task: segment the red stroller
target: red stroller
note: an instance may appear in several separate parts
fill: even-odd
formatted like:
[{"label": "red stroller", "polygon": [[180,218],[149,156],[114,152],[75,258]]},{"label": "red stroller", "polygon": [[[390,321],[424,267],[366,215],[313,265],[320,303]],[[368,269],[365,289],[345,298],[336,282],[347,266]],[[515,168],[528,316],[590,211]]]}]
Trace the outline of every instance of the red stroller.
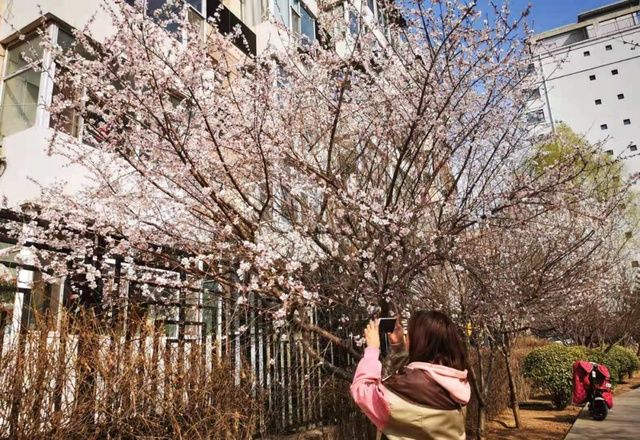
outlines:
[{"label": "red stroller", "polygon": [[613,396],[611,392],[610,372],[606,366],[591,362],[585,361],[576,361],[573,365],[573,403],[579,405],[588,402],[590,414],[594,420],[604,420],[608,414],[608,410],[613,407]]}]

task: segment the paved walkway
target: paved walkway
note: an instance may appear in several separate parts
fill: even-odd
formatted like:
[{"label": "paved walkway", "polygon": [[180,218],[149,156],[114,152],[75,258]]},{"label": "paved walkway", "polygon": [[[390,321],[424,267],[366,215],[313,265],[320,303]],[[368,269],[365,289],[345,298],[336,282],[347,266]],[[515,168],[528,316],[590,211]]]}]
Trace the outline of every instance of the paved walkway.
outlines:
[{"label": "paved walkway", "polygon": [[604,421],[595,421],[590,417],[585,405],[578,418],[564,440],[640,440],[640,388],[637,389],[629,391],[618,397],[614,396],[614,406]]}]

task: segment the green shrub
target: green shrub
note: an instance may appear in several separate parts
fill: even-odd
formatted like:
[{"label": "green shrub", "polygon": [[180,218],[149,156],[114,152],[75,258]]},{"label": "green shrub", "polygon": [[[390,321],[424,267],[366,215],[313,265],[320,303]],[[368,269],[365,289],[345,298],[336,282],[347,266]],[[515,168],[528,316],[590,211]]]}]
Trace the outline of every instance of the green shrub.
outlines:
[{"label": "green shrub", "polygon": [[616,345],[606,353],[601,349],[588,349],[582,346],[565,346],[557,344],[552,344],[532,350],[523,360],[523,375],[532,381],[534,386],[547,391],[551,394],[553,404],[559,409],[566,407],[571,402],[572,386],[572,364],[578,360],[586,360],[607,366],[611,375],[611,380],[613,388],[622,379],[624,374],[631,374],[640,368],[640,360],[631,350]]},{"label": "green shrub", "polygon": [[625,374],[630,376],[631,375],[640,368],[640,361],[633,351],[624,347],[616,345],[610,349],[608,353],[603,357],[599,354],[597,359],[602,359],[602,363],[606,365],[610,370],[612,377],[612,381],[617,382],[623,380]]},{"label": "green shrub", "polygon": [[552,401],[555,407],[559,409],[563,409],[571,402],[572,392],[572,365],[575,360],[584,359],[587,357],[587,348],[574,346],[570,347],[557,344],[552,344],[532,350],[525,358],[523,364],[523,375],[531,380],[535,386],[548,391],[551,395]]}]

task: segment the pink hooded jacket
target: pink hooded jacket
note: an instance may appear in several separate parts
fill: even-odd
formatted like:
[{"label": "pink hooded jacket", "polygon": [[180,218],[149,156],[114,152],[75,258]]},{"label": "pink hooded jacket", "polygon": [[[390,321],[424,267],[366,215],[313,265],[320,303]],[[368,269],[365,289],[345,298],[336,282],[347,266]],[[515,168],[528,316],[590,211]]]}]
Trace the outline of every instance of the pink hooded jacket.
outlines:
[{"label": "pink hooded jacket", "polygon": [[465,407],[470,397],[470,388],[467,378],[467,371],[462,371],[440,365],[420,362],[413,362],[406,366],[404,371],[383,381],[381,376],[382,365],[379,359],[379,348],[368,347],[357,367],[351,388],[351,393],[354,400],[367,416],[390,440],[401,439],[450,439],[461,440],[465,438]]}]

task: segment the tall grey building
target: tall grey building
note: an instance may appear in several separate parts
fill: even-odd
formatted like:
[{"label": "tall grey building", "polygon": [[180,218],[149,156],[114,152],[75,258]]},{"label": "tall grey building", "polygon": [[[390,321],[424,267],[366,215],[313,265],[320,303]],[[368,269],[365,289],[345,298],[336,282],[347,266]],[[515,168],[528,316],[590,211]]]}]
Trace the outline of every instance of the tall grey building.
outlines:
[{"label": "tall grey building", "polygon": [[604,151],[623,160],[627,173],[640,173],[640,58],[640,0],[624,0],[578,14],[577,22],[535,35],[532,39],[535,68],[540,77],[540,88],[532,90],[528,119],[541,132],[555,130],[558,123],[565,123],[575,132],[583,135],[592,143],[602,142]]}]

